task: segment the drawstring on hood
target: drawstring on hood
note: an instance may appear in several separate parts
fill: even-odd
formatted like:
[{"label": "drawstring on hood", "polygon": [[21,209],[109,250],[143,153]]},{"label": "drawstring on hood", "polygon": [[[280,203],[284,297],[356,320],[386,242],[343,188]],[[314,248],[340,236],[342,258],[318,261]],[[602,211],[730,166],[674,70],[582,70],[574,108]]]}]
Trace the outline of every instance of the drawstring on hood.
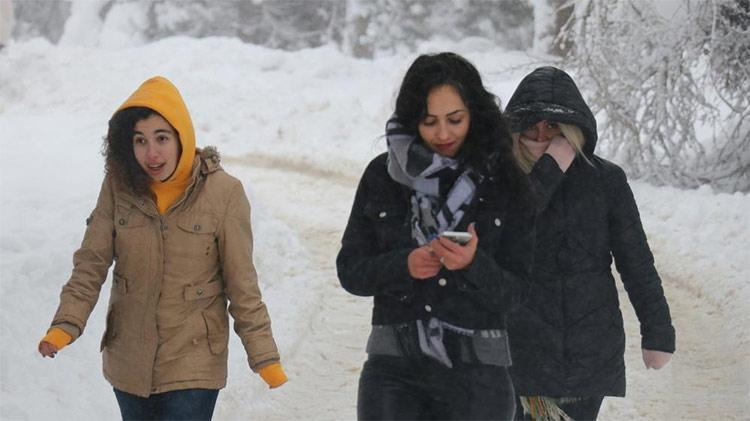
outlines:
[{"label": "drawstring on hood", "polygon": [[164,214],[167,210],[185,191],[190,183],[196,154],[195,135],[191,118],[187,108],[177,88],[167,78],[156,76],[147,80],[118,108],[116,112],[133,107],[143,107],[151,109],[161,115],[177,131],[181,145],[182,151],[174,173],[166,181],[152,181],[151,188],[156,197],[157,206],[160,214]]}]

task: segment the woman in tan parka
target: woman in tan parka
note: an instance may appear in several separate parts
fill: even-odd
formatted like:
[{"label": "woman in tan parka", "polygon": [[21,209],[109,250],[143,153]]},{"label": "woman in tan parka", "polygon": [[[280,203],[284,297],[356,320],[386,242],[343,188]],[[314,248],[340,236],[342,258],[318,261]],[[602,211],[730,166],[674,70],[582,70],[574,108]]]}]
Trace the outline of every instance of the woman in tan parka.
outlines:
[{"label": "woman in tan parka", "polygon": [[112,116],[106,141],[106,174],[96,206],[89,219],[81,248],[75,253],[73,273],[61,293],[60,304],[48,332],[39,345],[39,353],[50,357],[80,336],[96,302],[111,263],[115,262],[106,329],[101,343],[104,376],[113,386],[123,419],[211,419],[219,388],[226,386],[229,329],[227,307],[234,320],[234,328],[246,350],[249,364],[273,389],[287,381],[272,334],[269,316],[260,294],[253,262],[249,204],[240,181],[223,172],[214,148],[196,149],[191,117],[177,89],[164,77],[155,77],[144,82]]}]

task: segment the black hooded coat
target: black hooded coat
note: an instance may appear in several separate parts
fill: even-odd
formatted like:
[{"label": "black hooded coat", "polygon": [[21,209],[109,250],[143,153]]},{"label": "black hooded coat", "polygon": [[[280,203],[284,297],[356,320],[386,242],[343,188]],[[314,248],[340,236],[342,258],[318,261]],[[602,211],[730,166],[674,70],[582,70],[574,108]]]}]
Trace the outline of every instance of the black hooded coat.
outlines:
[{"label": "black hooded coat", "polygon": [[593,154],[597,140],[596,120],[573,81],[564,71],[551,67],[537,69],[523,79],[505,108],[514,132],[519,132],[541,120],[573,124],[581,129],[585,138],[583,150],[588,162],[579,155],[564,174],[551,156],[545,154],[535,164],[530,177],[541,198],[537,231],[537,240],[531,290],[525,303],[509,316],[509,332],[513,362],[512,373],[517,395],[526,396],[575,397],[625,396],[624,332],[617,291],[611,267],[613,259],[640,323],[643,348],[667,352],[675,351],[675,334],[669,310],[633,195],[622,168]]}]

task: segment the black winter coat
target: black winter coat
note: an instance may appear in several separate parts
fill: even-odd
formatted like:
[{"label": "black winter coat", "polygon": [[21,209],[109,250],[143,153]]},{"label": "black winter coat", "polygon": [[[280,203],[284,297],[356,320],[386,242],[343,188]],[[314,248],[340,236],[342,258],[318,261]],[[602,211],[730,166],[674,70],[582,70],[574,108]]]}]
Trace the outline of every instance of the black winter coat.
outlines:
[{"label": "black winter coat", "polygon": [[586,138],[584,152],[590,163],[578,156],[564,175],[551,156],[543,155],[537,162],[530,176],[542,198],[537,226],[537,242],[531,290],[525,303],[510,316],[509,335],[514,363],[512,374],[517,394],[557,397],[625,396],[625,369],[624,360],[625,338],[617,291],[611,268],[613,259],[641,325],[642,348],[670,352],[675,351],[675,334],[669,310],[640,219],[634,198],[622,168],[593,154],[597,138],[595,120],[574,83],[565,72],[552,68],[539,68],[522,81],[506,109],[517,132],[542,119],[573,124],[581,128]]},{"label": "black winter coat", "polygon": [[464,270],[450,271],[444,268],[437,276],[426,280],[416,280],[408,273],[407,256],[419,245],[412,239],[410,225],[410,190],[395,181],[387,174],[386,154],[381,154],[369,164],[360,182],[337,260],[338,275],[342,286],[350,293],[362,296],[374,296],[373,325],[394,324],[435,317],[461,327],[473,329],[505,329],[508,309],[523,295],[532,266],[534,237],[532,212],[520,205],[521,201],[511,201],[505,185],[496,177],[488,177],[478,185],[474,203],[456,229],[465,231],[469,223],[474,221],[479,243],[473,263]]}]

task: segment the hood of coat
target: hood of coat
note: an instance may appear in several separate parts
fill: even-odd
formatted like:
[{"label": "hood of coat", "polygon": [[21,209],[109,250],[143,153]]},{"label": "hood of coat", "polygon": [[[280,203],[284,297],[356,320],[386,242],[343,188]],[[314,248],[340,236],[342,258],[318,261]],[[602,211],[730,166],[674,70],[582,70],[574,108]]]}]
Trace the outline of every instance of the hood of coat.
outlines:
[{"label": "hood of coat", "polygon": [[554,67],[549,66],[537,68],[522,80],[507,104],[505,112],[510,122],[512,132],[521,132],[535,123],[542,120],[546,120],[576,125],[581,129],[586,139],[583,150],[587,155],[593,154],[598,138],[596,121],[592,112],[584,100],[577,86],[571,77],[564,71]]},{"label": "hood of coat", "polygon": [[156,111],[172,125],[178,133],[182,148],[182,152],[176,168],[171,177],[160,184],[170,184],[186,180],[190,177],[196,152],[195,139],[195,134],[191,118],[187,108],[177,88],[166,78],[159,76],[155,76],[145,81],[116,111],[132,107],[145,107]]},{"label": "hood of coat", "polygon": [[205,146],[207,147],[197,149],[197,153],[200,157],[200,169],[201,173],[205,174],[209,174],[222,169],[220,162],[220,155],[216,147],[212,146]]}]

